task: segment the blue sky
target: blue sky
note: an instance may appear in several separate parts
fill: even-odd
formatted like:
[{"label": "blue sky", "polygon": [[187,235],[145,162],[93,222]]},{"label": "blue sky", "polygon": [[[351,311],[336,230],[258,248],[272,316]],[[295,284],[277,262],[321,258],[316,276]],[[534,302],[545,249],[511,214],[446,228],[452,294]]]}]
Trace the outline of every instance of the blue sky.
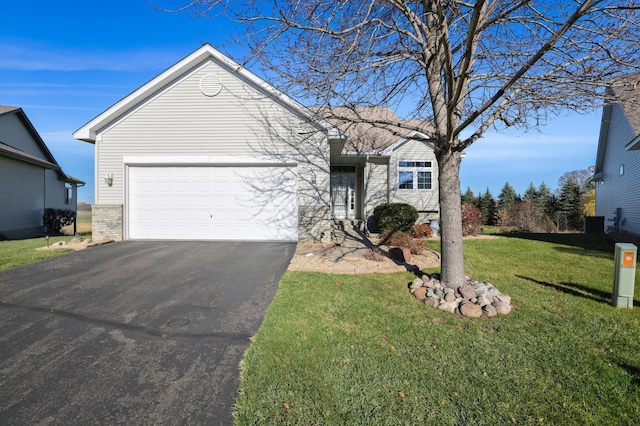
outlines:
[{"label": "blue sky", "polygon": [[[94,202],[94,145],[75,140],[72,133],[101,112],[199,47],[202,42],[209,42],[234,59],[241,60],[247,54],[239,46],[227,44],[232,29],[227,21],[219,19],[195,19],[185,15],[157,11],[145,0],[115,0],[107,2],[71,0],[62,2],[4,2],[0,8],[0,104],[22,107],[65,172],[86,182],[86,186],[80,189],[78,199],[90,203]],[[572,114],[554,119],[538,131],[499,133],[490,132],[468,149],[461,170],[461,185],[463,193],[468,186],[477,194],[489,188],[496,198],[507,180],[521,194],[532,181],[537,187],[542,181],[555,190],[559,176],[568,171],[587,168],[595,162],[601,111],[585,116]],[[155,3],[162,6],[172,3],[165,0]]]}]

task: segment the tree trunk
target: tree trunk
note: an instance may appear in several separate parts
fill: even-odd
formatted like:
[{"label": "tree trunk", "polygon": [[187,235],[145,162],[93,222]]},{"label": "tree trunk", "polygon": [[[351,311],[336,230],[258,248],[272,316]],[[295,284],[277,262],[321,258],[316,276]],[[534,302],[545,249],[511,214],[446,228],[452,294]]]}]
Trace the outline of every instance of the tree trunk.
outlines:
[{"label": "tree trunk", "polygon": [[464,267],[462,222],[461,217],[461,199],[459,171],[462,156],[460,152],[449,149],[437,153],[439,177],[440,222],[441,240],[441,282],[449,288],[458,288],[466,283]]}]

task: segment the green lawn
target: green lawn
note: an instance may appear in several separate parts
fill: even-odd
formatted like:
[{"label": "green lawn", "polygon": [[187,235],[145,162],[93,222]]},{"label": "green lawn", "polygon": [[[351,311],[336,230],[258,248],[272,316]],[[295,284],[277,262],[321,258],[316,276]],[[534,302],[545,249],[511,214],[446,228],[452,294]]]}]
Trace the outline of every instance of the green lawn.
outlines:
[{"label": "green lawn", "polygon": [[[622,310],[610,306],[613,271],[613,243],[602,236],[514,234],[497,239],[464,241],[468,275],[493,282],[502,292],[511,295],[516,308],[510,315],[487,319],[466,319],[424,306],[406,291],[412,274],[337,276],[314,273],[286,272],[274,301],[242,364],[241,393],[236,403],[236,424],[336,424],[404,425],[593,424],[637,424],[640,414],[640,309]],[[640,305],[640,285],[636,285],[635,305]]]},{"label": "green lawn", "polygon": [[[25,264],[30,263],[50,257],[56,256],[71,251],[71,249],[59,249],[47,251],[37,251],[36,248],[44,247],[48,246],[45,237],[40,238],[36,238],[21,240],[0,241],[0,271]],[[69,241],[74,237],[65,235],[63,236],[50,237],[49,244],[51,245],[59,241]],[[83,238],[88,239],[92,238],[90,233],[87,235],[83,235]]]}]

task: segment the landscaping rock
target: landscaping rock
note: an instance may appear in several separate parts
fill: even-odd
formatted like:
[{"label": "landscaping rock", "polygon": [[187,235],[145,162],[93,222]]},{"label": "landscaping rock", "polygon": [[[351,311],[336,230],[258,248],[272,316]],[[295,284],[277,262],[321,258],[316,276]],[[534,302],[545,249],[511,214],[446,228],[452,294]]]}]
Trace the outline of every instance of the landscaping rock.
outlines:
[{"label": "landscaping rock", "polygon": [[491,305],[491,300],[489,300],[489,298],[483,295],[477,298],[476,304],[482,307],[489,305]]},{"label": "landscaping rock", "polygon": [[426,297],[427,289],[424,287],[423,287],[416,289],[414,292],[414,296],[420,300],[424,300],[427,296]]},{"label": "landscaping rock", "polygon": [[424,283],[422,279],[418,278],[416,278],[411,284],[410,289],[413,291],[419,288],[423,287]]},{"label": "landscaping rock", "polygon": [[492,304],[492,306],[496,309],[497,313],[504,315],[509,314],[511,310],[511,306],[502,301],[497,301]]},{"label": "landscaping rock", "polygon": [[431,297],[427,297],[424,301],[425,304],[433,308],[437,308],[439,306],[440,302],[437,298]]},{"label": "landscaping rock", "polygon": [[475,297],[476,297],[476,291],[472,285],[462,285],[458,290],[462,298],[469,300]]},{"label": "landscaping rock", "polygon": [[432,274],[431,276],[423,275],[409,284],[410,291],[427,305],[452,313],[459,313],[464,316],[472,318],[489,317],[494,317],[499,314],[504,315],[509,314],[512,309],[510,296],[502,294],[493,284],[469,279],[466,284],[456,289],[445,287],[437,280],[438,274]]},{"label": "landscaping rock", "polygon": [[478,296],[485,295],[487,291],[487,287],[481,283],[478,283],[473,286],[475,290],[476,296]]},{"label": "landscaping rock", "polygon": [[505,303],[508,305],[511,305],[511,297],[500,293],[495,296],[496,299]]},{"label": "landscaping rock", "polygon": [[410,262],[411,260],[411,253],[409,248],[403,247],[394,247],[389,250],[389,254],[391,258],[400,262]]},{"label": "landscaping rock", "polygon": [[455,313],[455,312],[459,305],[459,301],[457,299],[453,301],[446,301],[439,304],[438,309],[446,311],[450,313]]},{"label": "landscaping rock", "polygon": [[482,315],[482,307],[478,305],[470,303],[464,303],[460,305],[460,313],[464,316],[474,318],[480,318]]},{"label": "landscaping rock", "polygon": [[484,313],[487,317],[495,317],[497,314],[497,312],[495,308],[491,305],[487,305],[482,308]]}]

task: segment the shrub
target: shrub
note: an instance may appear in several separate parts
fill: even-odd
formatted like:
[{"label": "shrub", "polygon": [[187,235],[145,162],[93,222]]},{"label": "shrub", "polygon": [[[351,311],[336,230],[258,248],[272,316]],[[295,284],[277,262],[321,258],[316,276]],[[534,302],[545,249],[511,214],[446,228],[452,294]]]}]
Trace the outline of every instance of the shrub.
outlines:
[{"label": "shrub", "polygon": [[61,232],[62,227],[73,224],[76,216],[75,212],[69,209],[61,209],[45,208],[43,215],[43,224],[47,233],[53,235],[62,233]]},{"label": "shrub", "polygon": [[403,203],[384,203],[375,207],[373,214],[379,229],[383,231],[399,231],[409,233],[418,218],[418,212],[413,206]]},{"label": "shrub", "polygon": [[483,223],[483,217],[481,211],[476,207],[468,204],[462,206],[462,221],[463,235],[465,236],[478,234]]},{"label": "shrub", "polygon": [[412,237],[417,238],[430,238],[432,235],[432,231],[429,225],[427,224],[417,224],[412,228],[411,235]]},{"label": "shrub", "polygon": [[382,261],[386,259],[386,257],[382,251],[382,250],[377,247],[374,247],[362,257],[368,260],[378,262]]},{"label": "shrub", "polygon": [[421,254],[426,247],[426,241],[422,240],[418,240],[413,238],[408,234],[404,232],[398,231],[384,231],[381,236],[381,240],[383,244],[390,246],[397,247],[404,247],[409,248],[412,254]]}]

